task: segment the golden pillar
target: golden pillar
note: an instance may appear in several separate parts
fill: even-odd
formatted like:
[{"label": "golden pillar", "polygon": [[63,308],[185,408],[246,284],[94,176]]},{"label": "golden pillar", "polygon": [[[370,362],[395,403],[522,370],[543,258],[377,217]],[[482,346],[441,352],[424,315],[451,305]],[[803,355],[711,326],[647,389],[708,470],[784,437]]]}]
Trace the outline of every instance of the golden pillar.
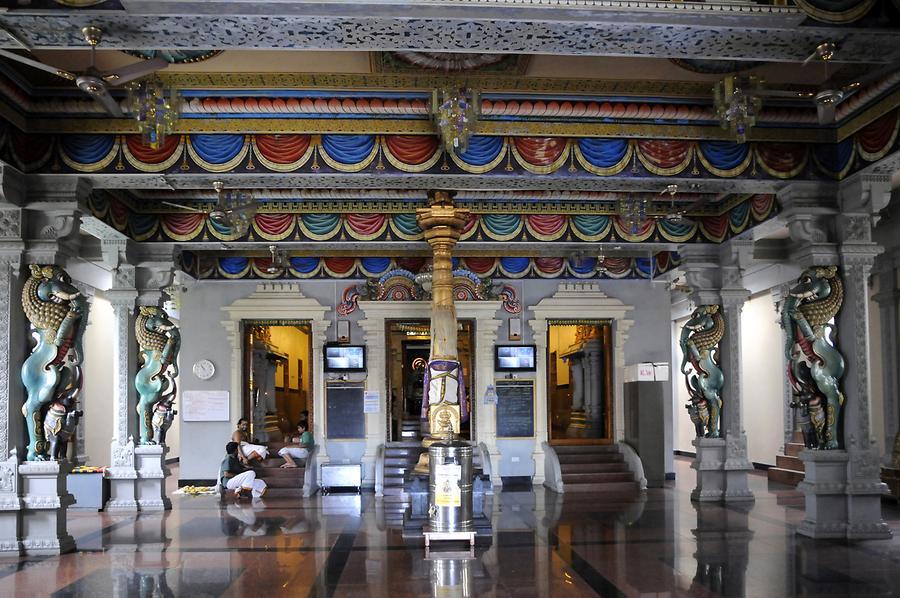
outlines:
[{"label": "golden pillar", "polygon": [[[427,447],[435,441],[449,438],[460,431],[460,421],[466,418],[465,405],[461,404],[464,388],[462,368],[458,360],[457,343],[457,321],[453,293],[452,250],[459,239],[469,215],[469,211],[456,208],[449,193],[445,191],[429,192],[429,207],[417,209],[417,222],[433,252],[431,319],[431,340],[430,357],[426,373],[422,417],[428,420],[428,435],[422,444]],[[420,472],[427,471],[427,451],[415,469]]]}]

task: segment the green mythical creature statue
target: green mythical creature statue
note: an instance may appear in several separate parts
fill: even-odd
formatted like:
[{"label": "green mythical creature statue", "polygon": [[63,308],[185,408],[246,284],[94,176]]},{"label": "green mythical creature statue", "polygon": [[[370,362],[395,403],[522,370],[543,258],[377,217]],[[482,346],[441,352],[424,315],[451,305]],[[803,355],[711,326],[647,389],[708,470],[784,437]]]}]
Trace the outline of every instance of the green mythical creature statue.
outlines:
[{"label": "green mythical creature statue", "polygon": [[27,394],[22,410],[26,422],[29,439],[26,459],[30,461],[43,461],[49,458],[43,420],[51,404],[59,411],[68,412],[74,410],[82,386],[83,336],[88,318],[88,304],[86,298],[74,287],[68,274],[60,267],[53,265],[30,265],[31,275],[24,285],[22,296],[23,311],[31,324],[34,346],[31,354],[23,363],[21,375]]},{"label": "green mythical creature statue", "polygon": [[838,420],[844,397],[839,388],[839,381],[845,370],[844,358],[833,345],[834,328],[830,321],[840,310],[843,299],[843,287],[835,266],[810,268],[803,272],[796,285],[792,287],[782,306],[781,320],[786,336],[787,377],[792,384],[794,399],[790,405],[797,410],[799,423],[807,448],[839,449],[837,434]]},{"label": "green mythical creature statue", "polygon": [[141,306],[135,322],[135,330],[140,352],[140,368],[135,377],[135,387],[139,396],[139,401],[136,408],[140,423],[140,444],[157,444],[165,440],[154,437],[152,420],[157,404],[163,402],[170,408],[176,393],[175,379],[178,374],[177,358],[181,342],[179,330],[171,321],[165,311],[158,307]]},{"label": "green mythical creature statue", "polygon": [[697,308],[683,327],[680,339],[680,346],[683,353],[683,358],[680,370],[684,376],[692,401],[686,406],[695,425],[697,437],[717,438],[720,436],[719,422],[722,402],[720,395],[724,382],[724,377],[718,363],[718,343],[724,337],[725,325],[718,305],[705,305]]}]

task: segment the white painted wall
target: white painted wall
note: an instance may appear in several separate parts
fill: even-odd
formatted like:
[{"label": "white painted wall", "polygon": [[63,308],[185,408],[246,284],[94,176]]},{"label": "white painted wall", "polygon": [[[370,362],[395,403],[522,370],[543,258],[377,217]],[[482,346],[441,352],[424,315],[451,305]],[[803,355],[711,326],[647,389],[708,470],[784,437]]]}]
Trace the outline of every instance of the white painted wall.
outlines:
[{"label": "white painted wall", "polygon": [[778,315],[770,293],[765,293],[749,300],[744,306],[742,313],[742,370],[741,381],[742,403],[742,417],[748,441],[748,457],[752,462],[774,465],[776,455],[782,453],[784,440],[783,429],[784,390],[783,334],[778,321]]},{"label": "white painted wall", "polygon": [[681,318],[673,322],[672,327],[673,360],[670,372],[673,388],[672,393],[673,427],[674,450],[694,453],[695,449],[692,444],[695,435],[694,426],[684,405],[690,402],[690,396],[683,376],[679,370],[683,354],[678,342],[682,328],[689,318]]},{"label": "white painted wall", "polygon": [[113,309],[107,300],[98,296],[93,299],[84,338],[84,352],[85,358],[83,371],[84,379],[83,393],[80,407],[85,413],[80,425],[85,426],[85,449],[89,465],[110,465],[110,444],[113,433],[113,363],[114,359],[112,338],[114,334]]}]

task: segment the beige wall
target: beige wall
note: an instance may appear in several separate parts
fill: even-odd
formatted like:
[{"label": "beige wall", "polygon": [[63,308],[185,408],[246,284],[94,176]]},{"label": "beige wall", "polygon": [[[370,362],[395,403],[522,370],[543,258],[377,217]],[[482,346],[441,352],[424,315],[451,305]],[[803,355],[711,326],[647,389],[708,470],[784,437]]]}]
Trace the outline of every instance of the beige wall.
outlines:
[{"label": "beige wall", "polygon": [[84,382],[81,406],[85,413],[81,423],[85,428],[85,451],[89,458],[89,465],[110,465],[110,444],[113,434],[113,344],[111,340],[114,336],[113,310],[108,300],[95,296],[91,305],[88,325],[85,330],[84,345]]},{"label": "beige wall", "polygon": [[679,372],[683,354],[678,343],[682,329],[688,318],[684,318],[674,321],[672,333],[674,351],[674,355],[670,371],[673,387],[673,422],[674,426],[673,443],[674,450],[690,452],[695,452],[692,442],[695,437],[694,427],[684,406],[689,402],[690,398],[683,375]]},{"label": "beige wall", "polygon": [[742,313],[742,374],[741,378],[742,406],[742,418],[748,441],[748,458],[753,462],[774,465],[776,455],[782,453],[784,440],[783,430],[784,386],[783,333],[778,323],[779,317],[770,293],[751,298],[744,306]]}]

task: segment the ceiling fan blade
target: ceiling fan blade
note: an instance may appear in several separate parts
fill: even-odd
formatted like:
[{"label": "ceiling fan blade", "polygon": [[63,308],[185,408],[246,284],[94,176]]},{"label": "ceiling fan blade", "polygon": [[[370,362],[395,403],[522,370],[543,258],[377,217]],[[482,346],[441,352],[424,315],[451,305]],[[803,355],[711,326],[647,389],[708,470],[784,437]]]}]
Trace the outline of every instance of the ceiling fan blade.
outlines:
[{"label": "ceiling fan blade", "polygon": [[835,121],[836,104],[832,103],[828,103],[824,104],[817,104],[818,124],[833,124]]},{"label": "ceiling fan blade", "polygon": [[886,65],[860,78],[851,81],[846,87],[851,87],[853,92],[872,84],[889,75],[900,72],[900,62],[895,62]]},{"label": "ceiling fan blade", "polygon": [[142,62],[138,62],[102,73],[100,77],[106,81],[111,85],[116,86],[120,85],[148,75],[168,67],[169,63],[161,58],[154,58]]},{"label": "ceiling fan blade", "polygon": [[771,89],[761,89],[753,94],[762,97],[771,97],[797,99],[807,99],[813,97],[814,93],[806,91],[794,91]]},{"label": "ceiling fan blade", "polygon": [[119,118],[123,118],[124,114],[118,103],[108,92],[105,88],[97,92],[89,95],[102,106],[112,116]]},{"label": "ceiling fan blade", "polygon": [[196,213],[206,214],[206,211],[191,207],[180,204],[165,201],[160,202],[164,205],[181,209]]},{"label": "ceiling fan blade", "polygon": [[229,216],[233,214],[239,214],[247,212],[251,213],[255,213],[257,211],[258,207],[255,202],[251,202],[237,206],[233,208],[229,208],[226,212]]},{"label": "ceiling fan blade", "polygon": [[38,61],[4,49],[0,49],[0,56],[2,56],[29,66],[42,70],[71,81],[74,81],[76,77],[73,73],[48,65]]}]

